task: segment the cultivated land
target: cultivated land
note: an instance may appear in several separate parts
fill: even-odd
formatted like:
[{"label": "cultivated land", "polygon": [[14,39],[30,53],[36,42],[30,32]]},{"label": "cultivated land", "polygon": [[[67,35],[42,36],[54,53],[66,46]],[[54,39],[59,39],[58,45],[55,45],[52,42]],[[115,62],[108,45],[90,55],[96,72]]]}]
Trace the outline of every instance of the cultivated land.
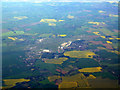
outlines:
[{"label": "cultivated land", "polygon": [[3,70],[2,76],[3,80],[3,86],[2,84],[3,89],[10,88],[55,88],[59,89],[66,88],[71,88],[75,89],[80,88],[116,88],[120,87],[118,80],[120,77],[119,73],[120,69],[119,70],[120,63],[118,59],[120,55],[118,44],[119,46],[120,40],[118,26],[118,12],[120,12],[117,8],[120,8],[117,2],[109,2],[95,3],[97,2],[81,3],[58,2],[50,3],[24,3],[18,2],[20,3],[3,3],[2,10],[3,8],[2,15],[2,27],[2,46],[2,58],[3,58],[2,62]]}]

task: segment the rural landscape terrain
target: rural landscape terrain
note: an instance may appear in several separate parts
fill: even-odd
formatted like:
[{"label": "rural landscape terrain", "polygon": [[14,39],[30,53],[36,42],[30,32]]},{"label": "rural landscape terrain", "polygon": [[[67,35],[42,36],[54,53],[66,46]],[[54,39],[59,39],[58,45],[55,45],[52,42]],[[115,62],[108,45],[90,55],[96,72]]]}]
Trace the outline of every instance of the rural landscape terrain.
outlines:
[{"label": "rural landscape terrain", "polygon": [[36,3],[8,2],[10,3],[2,2],[2,22],[0,22],[2,25],[2,86],[3,89],[14,88],[54,88],[58,89],[67,88],[71,88],[75,89],[82,88],[116,88],[120,87],[120,83],[119,80],[120,76],[119,71],[120,62],[118,61],[120,54],[119,48],[120,40],[119,34],[120,34],[118,23],[119,15],[118,16],[120,6],[118,2],[50,2]]}]

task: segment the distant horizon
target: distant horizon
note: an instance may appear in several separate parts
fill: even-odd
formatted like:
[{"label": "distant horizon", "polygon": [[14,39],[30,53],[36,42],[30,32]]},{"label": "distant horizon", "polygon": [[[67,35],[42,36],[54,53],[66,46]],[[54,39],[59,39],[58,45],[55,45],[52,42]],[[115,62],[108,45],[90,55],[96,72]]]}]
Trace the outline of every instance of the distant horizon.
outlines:
[{"label": "distant horizon", "polygon": [[93,0],[95,1],[91,0],[1,0],[1,2],[31,2],[35,3],[46,2],[110,2],[108,1],[115,2],[119,2],[120,0]]}]

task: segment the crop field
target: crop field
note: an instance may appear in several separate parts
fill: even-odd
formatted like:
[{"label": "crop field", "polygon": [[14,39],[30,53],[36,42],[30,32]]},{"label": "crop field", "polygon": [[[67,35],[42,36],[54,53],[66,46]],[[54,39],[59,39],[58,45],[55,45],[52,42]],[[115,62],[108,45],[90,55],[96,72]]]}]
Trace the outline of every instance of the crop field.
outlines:
[{"label": "crop field", "polygon": [[85,68],[79,69],[79,72],[100,72],[102,68],[100,67],[92,67],[90,68]]},{"label": "crop field", "polygon": [[44,62],[47,63],[60,64],[61,64],[65,61],[69,59],[67,58],[59,58],[57,59],[45,59]]},{"label": "crop field", "polygon": [[10,88],[16,85],[16,83],[27,82],[31,81],[29,80],[31,79],[4,79],[4,81],[3,79],[4,83],[6,86],[2,88]]},{"label": "crop field", "polygon": [[[18,0],[2,0],[2,20],[0,23],[2,26],[2,33],[1,37],[2,42],[0,45],[2,48],[2,88],[6,90],[9,89],[19,88],[24,89],[28,88],[35,89],[51,89],[53,88],[58,89],[71,88],[69,89],[96,88],[116,88],[120,87],[118,80],[120,77],[119,73],[120,69],[118,68],[120,65],[119,59],[120,55],[120,46],[119,48],[120,39],[119,34],[120,34],[118,25],[119,21],[119,17],[118,13],[120,12],[119,7],[120,9],[119,2],[111,1],[105,1],[99,3],[91,1],[92,2],[87,2],[87,0],[80,0],[83,2],[75,2],[75,0],[65,0],[65,2],[59,2],[62,0],[47,0],[50,2],[45,2],[45,0],[19,0],[19,2],[14,2]],[[72,1],[73,2],[68,2],[68,1]]]},{"label": "crop field", "polygon": [[72,58],[93,58],[93,54],[94,55],[96,54],[90,51],[67,51],[69,52],[65,52],[64,55],[67,56],[71,57]]}]

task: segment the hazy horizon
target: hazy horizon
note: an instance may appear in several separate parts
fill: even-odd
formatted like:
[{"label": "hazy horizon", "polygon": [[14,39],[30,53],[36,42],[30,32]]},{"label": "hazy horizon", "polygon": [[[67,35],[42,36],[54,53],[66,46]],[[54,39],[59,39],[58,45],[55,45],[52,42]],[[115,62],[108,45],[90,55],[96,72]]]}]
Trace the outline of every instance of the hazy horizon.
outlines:
[{"label": "hazy horizon", "polygon": [[93,0],[95,1],[91,0],[0,0],[3,2],[101,2],[114,1],[115,2],[120,0]]}]

